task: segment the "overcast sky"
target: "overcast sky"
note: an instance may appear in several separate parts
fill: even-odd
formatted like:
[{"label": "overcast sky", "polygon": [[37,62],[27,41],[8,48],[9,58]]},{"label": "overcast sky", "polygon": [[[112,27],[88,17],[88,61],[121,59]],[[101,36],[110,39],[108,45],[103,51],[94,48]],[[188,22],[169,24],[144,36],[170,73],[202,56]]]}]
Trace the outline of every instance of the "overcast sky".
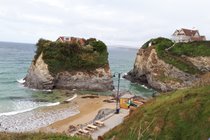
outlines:
[{"label": "overcast sky", "polygon": [[0,41],[24,42],[27,43],[36,43],[39,38],[44,38],[54,40],[60,35],[82,37],[86,38],[95,37],[110,45],[127,45],[133,47],[140,47],[143,43],[151,38],[153,38],[161,36],[170,38],[175,29],[182,28],[195,28],[200,30],[200,34],[205,34],[208,40],[210,37],[210,15],[209,17],[210,9],[210,0],[201,0],[197,1],[191,0],[0,0]]}]

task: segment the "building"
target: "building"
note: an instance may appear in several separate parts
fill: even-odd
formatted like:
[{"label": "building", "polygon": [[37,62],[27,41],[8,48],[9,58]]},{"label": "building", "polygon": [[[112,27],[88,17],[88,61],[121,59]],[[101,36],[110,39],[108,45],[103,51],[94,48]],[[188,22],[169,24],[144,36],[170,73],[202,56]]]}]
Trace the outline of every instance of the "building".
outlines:
[{"label": "building", "polygon": [[205,41],[206,39],[206,37],[205,36],[201,36],[198,30],[185,29],[183,28],[179,30],[176,30],[172,35],[172,40],[177,43],[180,42],[186,42],[201,41]]},{"label": "building", "polygon": [[69,37],[64,36],[60,36],[56,41],[65,42],[73,43],[77,43],[81,45],[82,46],[84,46],[86,44],[86,40],[83,38]]}]

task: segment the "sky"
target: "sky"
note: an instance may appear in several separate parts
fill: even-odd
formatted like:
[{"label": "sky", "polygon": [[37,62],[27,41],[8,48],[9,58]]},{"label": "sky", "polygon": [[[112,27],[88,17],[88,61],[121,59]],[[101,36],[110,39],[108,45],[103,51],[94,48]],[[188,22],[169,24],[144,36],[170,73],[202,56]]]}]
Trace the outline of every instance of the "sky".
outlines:
[{"label": "sky", "polygon": [[175,30],[180,28],[199,29],[201,35],[206,35],[208,40],[210,37],[210,16],[208,15],[210,12],[210,1],[208,0],[149,0],[5,0],[0,0],[0,41],[32,43],[36,43],[39,38],[43,38],[52,40],[56,40],[60,36],[70,36],[87,38],[94,37],[103,41],[109,45],[120,45],[134,47],[140,47],[145,42],[152,38],[155,38],[160,36],[170,38],[172,34]]}]

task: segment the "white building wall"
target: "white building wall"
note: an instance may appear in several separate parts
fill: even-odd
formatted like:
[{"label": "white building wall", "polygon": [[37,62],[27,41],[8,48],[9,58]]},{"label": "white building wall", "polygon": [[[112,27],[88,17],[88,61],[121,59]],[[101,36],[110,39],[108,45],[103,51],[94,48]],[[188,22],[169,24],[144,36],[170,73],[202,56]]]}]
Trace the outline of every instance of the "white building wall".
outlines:
[{"label": "white building wall", "polygon": [[181,42],[189,42],[190,41],[190,37],[183,35],[178,35],[176,36],[172,36],[172,40],[176,43]]}]

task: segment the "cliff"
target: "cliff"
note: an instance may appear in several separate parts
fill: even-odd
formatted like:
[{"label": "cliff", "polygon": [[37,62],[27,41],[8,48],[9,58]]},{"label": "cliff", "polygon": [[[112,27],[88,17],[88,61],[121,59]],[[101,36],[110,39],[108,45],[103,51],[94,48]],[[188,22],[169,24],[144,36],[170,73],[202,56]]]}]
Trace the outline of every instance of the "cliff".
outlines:
[{"label": "cliff", "polygon": [[108,58],[108,54],[106,45],[102,42],[94,39],[85,40],[85,44],[82,45],[78,43],[74,42],[60,42],[58,41],[54,42],[47,40],[40,39],[37,45],[37,49],[36,54],[32,63],[25,78],[25,86],[31,88],[48,90],[51,89],[77,89],[81,90],[104,91],[113,90],[113,84],[111,72],[109,67]]},{"label": "cliff", "polygon": [[156,38],[158,39],[153,39],[144,44],[139,50],[137,54],[133,69],[124,77],[134,82],[135,82],[149,86],[157,90],[164,91],[169,91],[181,88],[189,87],[194,86],[201,85],[209,83],[210,59],[210,42],[206,41],[199,42],[183,43],[178,43],[174,44],[171,40],[163,38]]}]

